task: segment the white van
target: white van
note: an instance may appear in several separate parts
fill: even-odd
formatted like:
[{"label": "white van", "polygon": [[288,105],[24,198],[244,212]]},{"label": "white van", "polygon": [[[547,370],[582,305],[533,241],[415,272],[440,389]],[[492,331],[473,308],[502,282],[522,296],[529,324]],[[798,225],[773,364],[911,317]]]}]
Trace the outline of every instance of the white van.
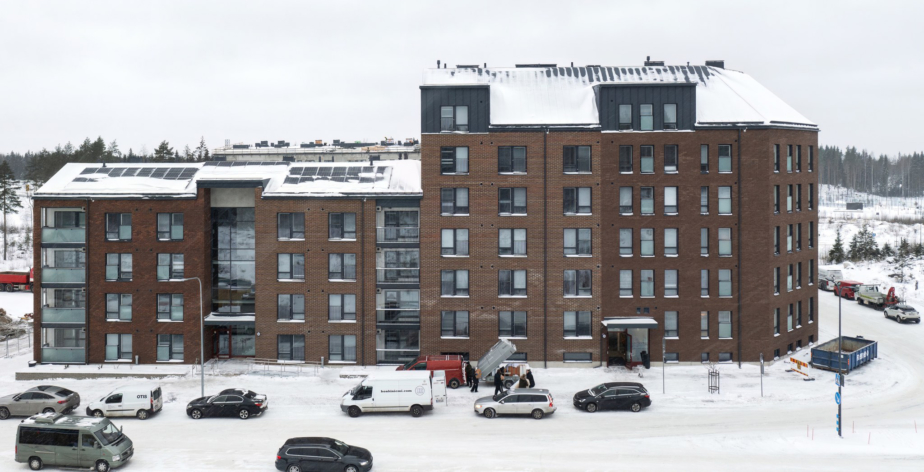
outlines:
[{"label": "white van", "polygon": [[835,266],[822,266],[818,267],[818,273],[819,289],[831,291],[836,283],[843,280],[843,274],[840,266]]},{"label": "white van", "polygon": [[147,386],[125,386],[118,388],[96,401],[90,403],[86,410],[87,416],[102,417],[135,416],[142,421],[163,408],[163,401],[161,387],[154,385]]},{"label": "white van", "polygon": [[434,403],[431,371],[396,371],[372,374],[367,377],[355,387],[344,394],[341,401],[341,410],[355,418],[366,412],[392,412],[409,411],[414,418],[422,415],[424,410],[432,410]]}]

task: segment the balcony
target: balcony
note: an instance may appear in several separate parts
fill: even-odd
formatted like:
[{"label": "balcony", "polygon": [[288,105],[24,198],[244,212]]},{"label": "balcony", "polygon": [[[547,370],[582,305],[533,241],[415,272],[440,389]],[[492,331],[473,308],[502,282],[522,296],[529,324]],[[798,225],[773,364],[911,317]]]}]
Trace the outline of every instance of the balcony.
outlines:
[{"label": "balcony", "polygon": [[419,227],[377,227],[377,243],[419,243]]},{"label": "balcony", "polygon": [[414,284],[419,285],[420,268],[377,268],[377,282],[379,285],[400,284]]},{"label": "balcony", "polygon": [[41,243],[46,244],[57,243],[80,244],[86,244],[86,232],[85,228],[66,228],[42,227]]},{"label": "balcony", "polygon": [[86,284],[86,273],[85,268],[61,268],[43,267],[41,270],[41,280],[43,284],[53,284],[57,283],[62,284]]},{"label": "balcony", "polygon": [[42,318],[41,320],[43,324],[61,323],[84,324],[86,323],[86,308],[68,308],[42,307]]},{"label": "balcony", "polygon": [[420,313],[419,308],[408,309],[386,308],[380,308],[376,310],[377,316],[377,325],[381,326],[394,325],[415,325],[419,326],[420,322]]},{"label": "balcony", "polygon": [[85,348],[48,348],[42,347],[42,363],[85,363]]}]

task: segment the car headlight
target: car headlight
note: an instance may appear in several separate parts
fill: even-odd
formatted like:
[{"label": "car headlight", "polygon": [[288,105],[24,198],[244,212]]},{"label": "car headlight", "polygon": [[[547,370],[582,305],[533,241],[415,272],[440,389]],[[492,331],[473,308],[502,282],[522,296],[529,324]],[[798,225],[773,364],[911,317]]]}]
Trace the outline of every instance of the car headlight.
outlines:
[{"label": "car headlight", "polygon": [[112,457],[112,461],[118,461],[120,460],[120,456],[119,455],[115,455],[113,456]]},{"label": "car headlight", "polygon": [[480,408],[478,409],[482,408],[482,405],[478,404],[477,404],[476,403],[475,408]]},{"label": "car headlight", "polygon": [[367,461],[361,461],[359,464],[364,467],[368,465],[370,463]]}]

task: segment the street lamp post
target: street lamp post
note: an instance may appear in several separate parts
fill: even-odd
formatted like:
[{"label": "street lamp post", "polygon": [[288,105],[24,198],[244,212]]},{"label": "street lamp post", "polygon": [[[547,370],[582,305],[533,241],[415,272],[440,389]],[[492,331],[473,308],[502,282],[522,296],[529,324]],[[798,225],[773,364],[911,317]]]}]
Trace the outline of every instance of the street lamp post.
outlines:
[{"label": "street lamp post", "polygon": [[200,368],[201,390],[201,396],[204,397],[204,328],[203,305],[201,281],[200,277],[190,277],[176,280],[178,282],[183,282],[192,280],[196,280],[198,283],[200,299]]}]

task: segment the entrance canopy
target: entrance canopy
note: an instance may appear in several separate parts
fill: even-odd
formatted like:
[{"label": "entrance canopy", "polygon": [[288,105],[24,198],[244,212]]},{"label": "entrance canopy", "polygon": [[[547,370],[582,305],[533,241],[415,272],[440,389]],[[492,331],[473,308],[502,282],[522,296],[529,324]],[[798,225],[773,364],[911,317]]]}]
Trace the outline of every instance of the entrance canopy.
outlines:
[{"label": "entrance canopy", "polygon": [[204,320],[204,325],[217,326],[231,326],[235,325],[242,326],[248,326],[253,327],[255,324],[255,315],[229,315],[212,313],[206,316]]},{"label": "entrance canopy", "polygon": [[602,324],[609,329],[626,329],[633,328],[654,329],[658,327],[657,323],[653,318],[647,317],[611,317],[602,319]]}]

